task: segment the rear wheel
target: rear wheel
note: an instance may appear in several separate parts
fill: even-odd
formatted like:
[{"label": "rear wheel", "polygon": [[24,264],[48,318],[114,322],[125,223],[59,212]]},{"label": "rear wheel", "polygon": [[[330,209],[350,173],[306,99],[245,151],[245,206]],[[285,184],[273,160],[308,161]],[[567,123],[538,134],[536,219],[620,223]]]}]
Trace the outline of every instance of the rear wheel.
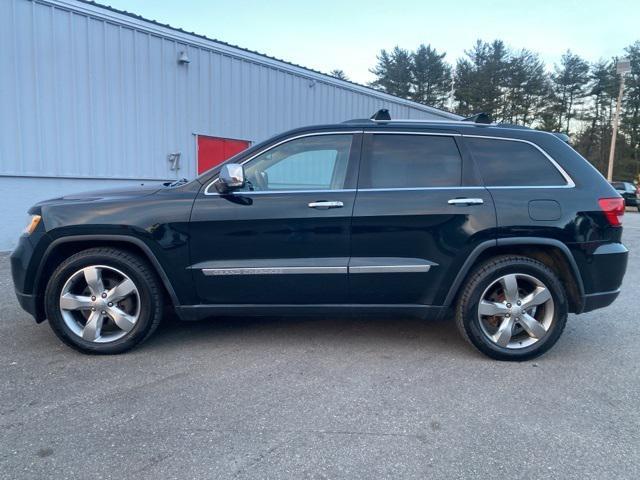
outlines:
[{"label": "rear wheel", "polygon": [[45,309],[52,329],[61,340],[76,349],[86,353],[107,354],[121,353],[135,346],[151,335],[159,323],[162,315],[162,299],[161,290],[154,273],[142,258],[121,250],[109,248],[96,248],[83,251],[70,257],[57,268],[51,277],[45,293]]},{"label": "rear wheel", "polygon": [[564,289],[554,272],[541,262],[527,257],[515,256],[502,256],[493,258],[479,266],[470,276],[462,291],[456,309],[456,322],[463,336],[480,351],[493,358],[504,360],[527,360],[541,355],[554,345],[563,331],[567,317],[567,301]]}]

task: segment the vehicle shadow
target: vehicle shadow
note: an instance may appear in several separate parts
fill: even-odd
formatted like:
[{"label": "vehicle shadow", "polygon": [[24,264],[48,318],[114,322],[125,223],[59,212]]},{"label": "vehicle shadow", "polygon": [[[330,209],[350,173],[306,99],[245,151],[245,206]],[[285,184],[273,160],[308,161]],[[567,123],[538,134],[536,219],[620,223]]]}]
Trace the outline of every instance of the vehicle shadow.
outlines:
[{"label": "vehicle shadow", "polygon": [[261,344],[276,345],[283,348],[304,348],[330,345],[336,349],[359,347],[383,350],[403,348],[413,349],[418,348],[436,352],[443,351],[461,353],[477,357],[475,350],[462,339],[451,318],[440,320],[426,320],[404,317],[357,317],[345,315],[338,317],[301,316],[297,317],[216,317],[194,322],[183,322],[172,316],[162,323],[157,332],[141,347],[145,349],[171,350],[203,346],[207,344],[221,347],[233,345],[257,345]]}]

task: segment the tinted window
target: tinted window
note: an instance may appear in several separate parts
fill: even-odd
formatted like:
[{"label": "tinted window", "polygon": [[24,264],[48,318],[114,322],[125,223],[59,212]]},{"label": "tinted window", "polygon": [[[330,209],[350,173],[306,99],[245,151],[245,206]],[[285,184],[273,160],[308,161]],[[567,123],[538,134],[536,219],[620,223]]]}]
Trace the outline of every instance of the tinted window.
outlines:
[{"label": "tinted window", "polygon": [[248,181],[244,190],[266,191],[289,190],[326,190],[343,188],[346,175],[352,135],[320,135],[295,139],[275,147],[261,154],[245,165],[245,177]]},{"label": "tinted window", "polygon": [[454,139],[448,136],[377,134],[372,137],[370,154],[361,167],[359,187],[364,188],[404,188],[427,187],[459,186],[461,182],[461,169],[462,161]]},{"label": "tinted window", "polygon": [[489,186],[559,186],[567,184],[565,179],[550,161],[536,148],[529,144],[516,141],[500,140],[466,137],[466,142],[476,160],[485,184]]}]

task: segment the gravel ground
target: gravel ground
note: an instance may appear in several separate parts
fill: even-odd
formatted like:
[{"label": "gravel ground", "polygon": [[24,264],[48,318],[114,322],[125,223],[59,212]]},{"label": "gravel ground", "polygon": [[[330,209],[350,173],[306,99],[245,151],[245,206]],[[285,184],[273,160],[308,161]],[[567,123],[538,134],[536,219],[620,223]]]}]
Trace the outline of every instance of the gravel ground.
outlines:
[{"label": "gravel ground", "polygon": [[630,251],[630,262],[622,294],[610,308],[579,316],[571,316],[560,342],[542,358],[526,363],[501,363],[485,358],[461,340],[451,321],[431,322],[403,319],[223,319],[194,323],[166,322],[149,341],[129,354],[109,357],[86,357],[62,345],[46,325],[37,325],[16,305],[6,254],[0,260],[0,478],[180,478],[538,478],[640,478],[640,337],[637,289],[640,278],[640,214],[628,212],[624,240]]}]

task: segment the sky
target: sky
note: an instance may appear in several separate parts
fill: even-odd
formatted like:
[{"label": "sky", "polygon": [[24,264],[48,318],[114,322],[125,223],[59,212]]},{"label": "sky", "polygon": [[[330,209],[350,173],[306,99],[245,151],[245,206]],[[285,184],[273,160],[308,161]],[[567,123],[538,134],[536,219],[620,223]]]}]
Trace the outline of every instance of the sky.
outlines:
[{"label": "sky", "polygon": [[234,0],[98,0],[98,2],[151,19],[324,72],[341,68],[352,81],[365,84],[374,79],[369,70],[376,64],[376,56],[382,48],[391,49],[396,45],[412,50],[422,43],[431,45],[441,52],[447,52],[446,58],[451,64],[479,39],[489,41],[498,38],[514,49],[526,48],[538,52],[550,68],[568,48],[590,61],[622,55],[624,47],[640,39],[640,0],[452,0],[448,1],[416,0],[315,0]]}]

